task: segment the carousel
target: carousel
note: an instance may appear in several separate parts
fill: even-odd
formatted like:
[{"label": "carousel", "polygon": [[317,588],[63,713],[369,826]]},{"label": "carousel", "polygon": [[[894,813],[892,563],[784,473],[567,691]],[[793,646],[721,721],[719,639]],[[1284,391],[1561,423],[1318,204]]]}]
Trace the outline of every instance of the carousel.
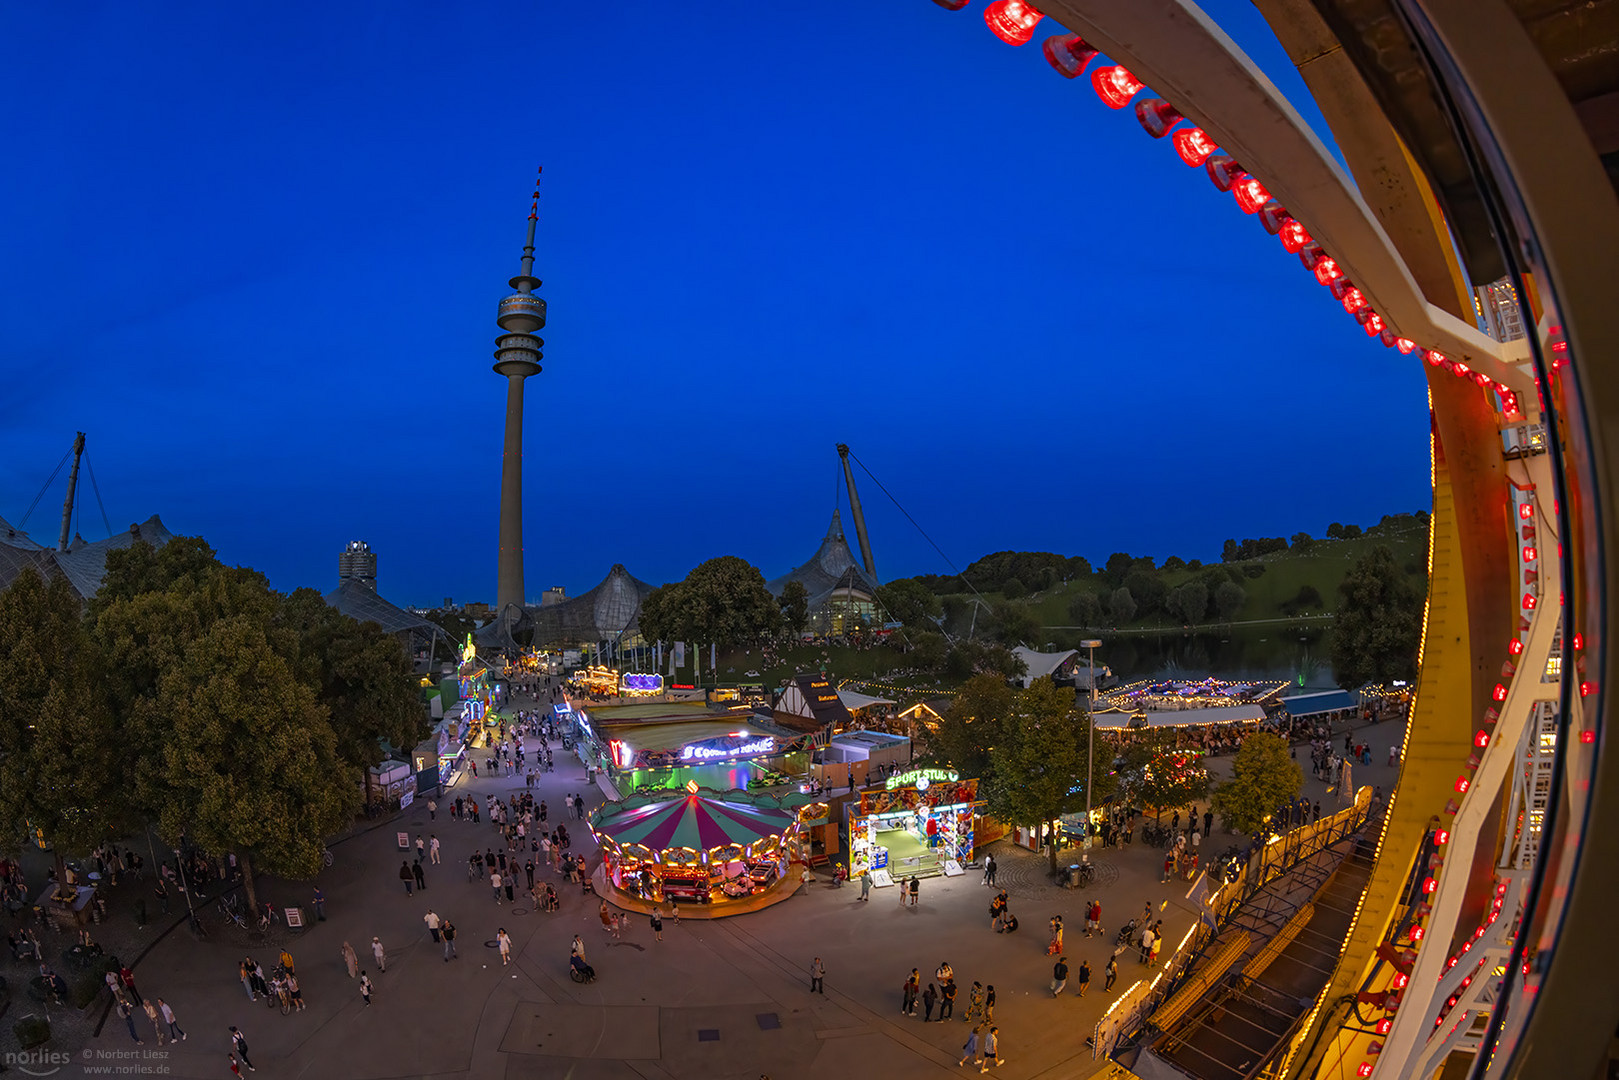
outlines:
[{"label": "carousel", "polygon": [[716,792],[688,782],[686,788],[637,794],[599,808],[586,819],[603,855],[601,874],[608,896],[621,906],[647,910],[669,901],[708,906],[689,913],[717,916],[758,909],[792,893],[788,864],[798,855],[804,813],[816,813],[810,797],[798,794],[776,796],[738,791]]}]

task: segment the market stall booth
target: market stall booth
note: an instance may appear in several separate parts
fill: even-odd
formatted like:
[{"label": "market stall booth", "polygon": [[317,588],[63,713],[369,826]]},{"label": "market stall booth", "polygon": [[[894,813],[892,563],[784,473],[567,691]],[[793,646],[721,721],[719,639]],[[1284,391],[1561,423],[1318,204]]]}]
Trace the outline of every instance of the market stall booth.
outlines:
[{"label": "market stall booth", "polygon": [[800,856],[801,812],[816,810],[808,798],[801,795],[772,796],[738,791],[717,792],[691,783],[685,789],[638,794],[600,807],[586,820],[603,854],[602,876],[611,901],[640,911],[669,901],[702,906],[700,914],[712,917],[755,910],[790,895],[798,883],[788,874],[789,863]]},{"label": "market stall booth", "polygon": [[849,871],[851,879],[870,872],[879,888],[908,876],[956,875],[972,860],[975,847],[975,809],[979,804],[976,779],[962,780],[952,769],[920,768],[892,775],[883,785],[860,790],[859,799],[845,803],[849,840]]}]

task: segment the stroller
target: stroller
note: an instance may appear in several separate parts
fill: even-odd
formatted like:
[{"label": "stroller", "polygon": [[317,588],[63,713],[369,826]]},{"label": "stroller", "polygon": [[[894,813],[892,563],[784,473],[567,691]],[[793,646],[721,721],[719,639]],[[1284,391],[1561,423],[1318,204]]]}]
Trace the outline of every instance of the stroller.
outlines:
[{"label": "stroller", "polygon": [[1121,928],[1116,937],[1116,946],[1122,946],[1132,944],[1138,935],[1139,920],[1132,919]]}]

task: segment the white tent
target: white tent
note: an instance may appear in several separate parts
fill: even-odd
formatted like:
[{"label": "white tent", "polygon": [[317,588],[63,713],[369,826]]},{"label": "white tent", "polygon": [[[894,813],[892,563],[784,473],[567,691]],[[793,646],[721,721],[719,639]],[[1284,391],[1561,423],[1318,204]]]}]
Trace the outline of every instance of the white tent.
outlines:
[{"label": "white tent", "polygon": [[893,700],[869,695],[845,689],[838,689],[837,695],[847,710],[853,711],[876,705],[887,705],[891,706],[897,704]]},{"label": "white tent", "polygon": [[1035,680],[1052,675],[1066,661],[1078,655],[1077,649],[1051,653],[1038,652],[1019,645],[1012,650],[1014,656],[1022,660],[1026,667],[1026,673],[1018,678],[1019,684],[1026,688]]},{"label": "white tent", "polygon": [[[1145,713],[1147,727],[1157,727],[1244,722],[1254,722],[1264,719],[1265,713],[1263,708],[1255,703],[1232,706],[1183,709],[1179,710],[1150,711]],[[1133,714],[1122,710],[1109,710],[1097,712],[1095,723],[1098,728],[1125,728],[1130,725]]]}]

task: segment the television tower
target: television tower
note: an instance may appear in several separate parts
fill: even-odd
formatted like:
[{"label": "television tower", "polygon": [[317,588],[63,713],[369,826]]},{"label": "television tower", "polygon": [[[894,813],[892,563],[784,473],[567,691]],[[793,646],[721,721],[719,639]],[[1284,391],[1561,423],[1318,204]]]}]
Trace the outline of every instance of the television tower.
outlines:
[{"label": "television tower", "polygon": [[546,324],[546,302],[532,292],[543,283],[532,276],[539,190],[537,176],[519,274],[508,283],[516,291],[499,302],[496,322],[504,332],[496,341],[494,372],[508,378],[501,488],[498,571],[496,598],[497,617],[501,626],[511,628],[523,615],[525,598],[522,529],[522,438],[524,379],[540,372],[542,340],[532,334]]}]

